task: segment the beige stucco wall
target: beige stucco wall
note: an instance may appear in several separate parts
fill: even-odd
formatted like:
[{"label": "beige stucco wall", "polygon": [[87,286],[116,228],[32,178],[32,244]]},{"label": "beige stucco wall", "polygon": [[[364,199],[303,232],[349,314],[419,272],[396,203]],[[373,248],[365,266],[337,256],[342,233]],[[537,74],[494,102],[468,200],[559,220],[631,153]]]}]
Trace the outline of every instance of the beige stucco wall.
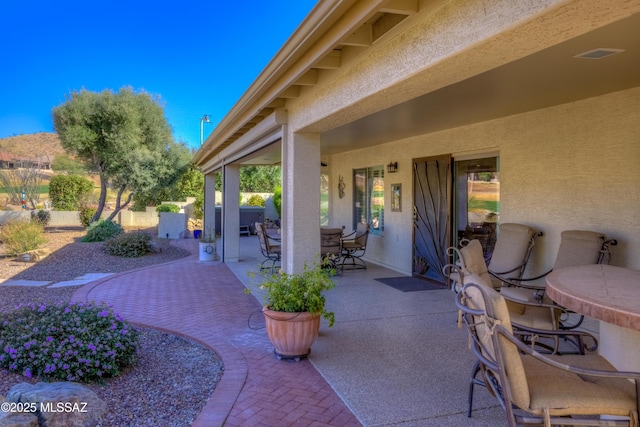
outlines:
[{"label": "beige stucco wall", "polygon": [[[337,70],[323,70],[319,83],[314,86],[303,87],[300,98],[288,100],[289,126],[296,132],[323,132],[429,92],[466,79],[592,30],[596,21],[600,26],[626,16],[640,8],[637,3],[624,0],[611,0],[605,3],[599,0],[543,0],[535,1],[483,0],[475,1],[454,0],[450,1],[435,1],[379,40],[367,51],[343,49],[341,67]],[[328,46],[319,45],[317,49],[324,49]]]},{"label": "beige stucco wall", "polygon": [[[602,231],[620,243],[613,249],[612,264],[640,269],[640,163],[640,87],[586,100],[423,136],[333,156],[329,159],[331,186],[331,224],[352,226],[352,168],[385,165],[391,161],[397,161],[399,171],[394,174],[385,174],[385,236],[371,236],[366,256],[376,262],[409,273],[411,269],[412,201],[412,158],[451,153],[455,156],[499,152],[501,181],[501,221],[529,224],[542,230],[546,235],[539,239],[532,258],[532,272],[545,270],[552,266],[559,243],[560,231],[568,229],[581,229]],[[402,212],[390,212],[389,187],[393,183],[402,183]],[[340,174],[346,180],[345,198],[337,197],[337,185]]]},{"label": "beige stucco wall", "polygon": [[[559,231],[578,228],[600,230],[620,242],[614,253],[612,263],[640,269],[640,239],[633,236],[640,228],[635,212],[640,205],[634,182],[640,182],[638,126],[633,119],[638,116],[638,89],[444,131],[328,157],[331,194],[330,225],[352,227],[352,169],[398,162],[398,173],[385,175],[385,236],[371,235],[366,257],[376,262],[404,273],[410,273],[412,262],[412,159],[450,153],[456,156],[495,153],[500,155],[502,203],[501,221],[526,223],[541,228],[547,235],[538,242],[532,260],[532,271],[544,271],[552,265],[559,242]],[[300,98],[287,101],[288,125],[293,134],[300,132],[323,132],[416,96],[456,82],[591,30],[594,22],[610,22],[632,13],[639,5],[619,0],[606,5],[594,0],[546,0],[542,2],[514,2],[503,0],[469,1],[435,2],[406,21],[402,28],[385,36],[363,54],[344,49],[342,66],[337,70],[323,72],[317,85],[303,88]],[[402,212],[390,212],[390,184],[402,183]],[[345,197],[341,199],[336,195],[339,175],[346,181]]]}]

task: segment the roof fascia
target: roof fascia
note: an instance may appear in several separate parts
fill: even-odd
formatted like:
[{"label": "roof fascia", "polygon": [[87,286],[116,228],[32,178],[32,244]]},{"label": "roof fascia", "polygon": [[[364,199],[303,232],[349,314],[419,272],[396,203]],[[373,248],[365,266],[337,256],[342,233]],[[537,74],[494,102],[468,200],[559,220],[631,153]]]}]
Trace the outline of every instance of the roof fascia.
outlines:
[{"label": "roof fascia", "polygon": [[314,63],[335,47],[344,34],[367,18],[387,0],[379,0],[363,2],[355,2],[351,0],[323,0],[318,3],[247,90],[207,138],[203,145],[194,157],[194,162],[199,165],[207,162],[211,156],[223,149],[222,145],[239,129],[276,98],[280,92],[292,84],[309,70]]}]

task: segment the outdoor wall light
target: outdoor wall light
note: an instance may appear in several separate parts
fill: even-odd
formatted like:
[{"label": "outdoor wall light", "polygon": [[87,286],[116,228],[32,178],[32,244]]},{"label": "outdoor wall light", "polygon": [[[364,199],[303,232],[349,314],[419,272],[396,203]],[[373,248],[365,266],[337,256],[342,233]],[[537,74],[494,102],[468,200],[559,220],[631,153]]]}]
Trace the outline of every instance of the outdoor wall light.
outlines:
[{"label": "outdoor wall light", "polygon": [[397,170],[398,165],[397,162],[391,162],[387,165],[387,169],[388,173],[395,173]]}]

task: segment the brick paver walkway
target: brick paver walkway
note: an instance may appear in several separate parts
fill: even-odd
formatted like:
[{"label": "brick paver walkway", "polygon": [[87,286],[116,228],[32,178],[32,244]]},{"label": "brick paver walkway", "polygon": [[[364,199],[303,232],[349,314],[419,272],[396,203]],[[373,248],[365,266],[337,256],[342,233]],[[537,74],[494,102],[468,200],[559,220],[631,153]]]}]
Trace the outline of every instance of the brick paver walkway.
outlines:
[{"label": "brick paver walkway", "polygon": [[[127,320],[187,337],[216,351],[223,359],[225,372],[214,393],[192,425],[197,426],[361,426],[357,419],[309,361],[277,361],[264,329],[253,329],[262,323],[259,303],[252,297],[243,293],[244,286],[226,265],[218,262],[202,264],[195,255],[179,261],[116,275],[92,283],[78,290],[74,295],[74,301],[107,301]],[[197,240],[181,240],[176,243],[197,254]]]}]

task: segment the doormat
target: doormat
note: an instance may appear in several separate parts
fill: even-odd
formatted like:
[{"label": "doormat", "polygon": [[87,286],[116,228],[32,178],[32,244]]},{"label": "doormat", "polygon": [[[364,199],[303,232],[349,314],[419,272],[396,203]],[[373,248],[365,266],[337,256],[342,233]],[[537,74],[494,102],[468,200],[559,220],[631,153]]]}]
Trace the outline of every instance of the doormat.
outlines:
[{"label": "doormat", "polygon": [[375,280],[392,287],[403,292],[408,292],[432,290],[436,290],[447,289],[445,285],[434,281],[408,276],[401,276],[403,277],[380,278]]}]

